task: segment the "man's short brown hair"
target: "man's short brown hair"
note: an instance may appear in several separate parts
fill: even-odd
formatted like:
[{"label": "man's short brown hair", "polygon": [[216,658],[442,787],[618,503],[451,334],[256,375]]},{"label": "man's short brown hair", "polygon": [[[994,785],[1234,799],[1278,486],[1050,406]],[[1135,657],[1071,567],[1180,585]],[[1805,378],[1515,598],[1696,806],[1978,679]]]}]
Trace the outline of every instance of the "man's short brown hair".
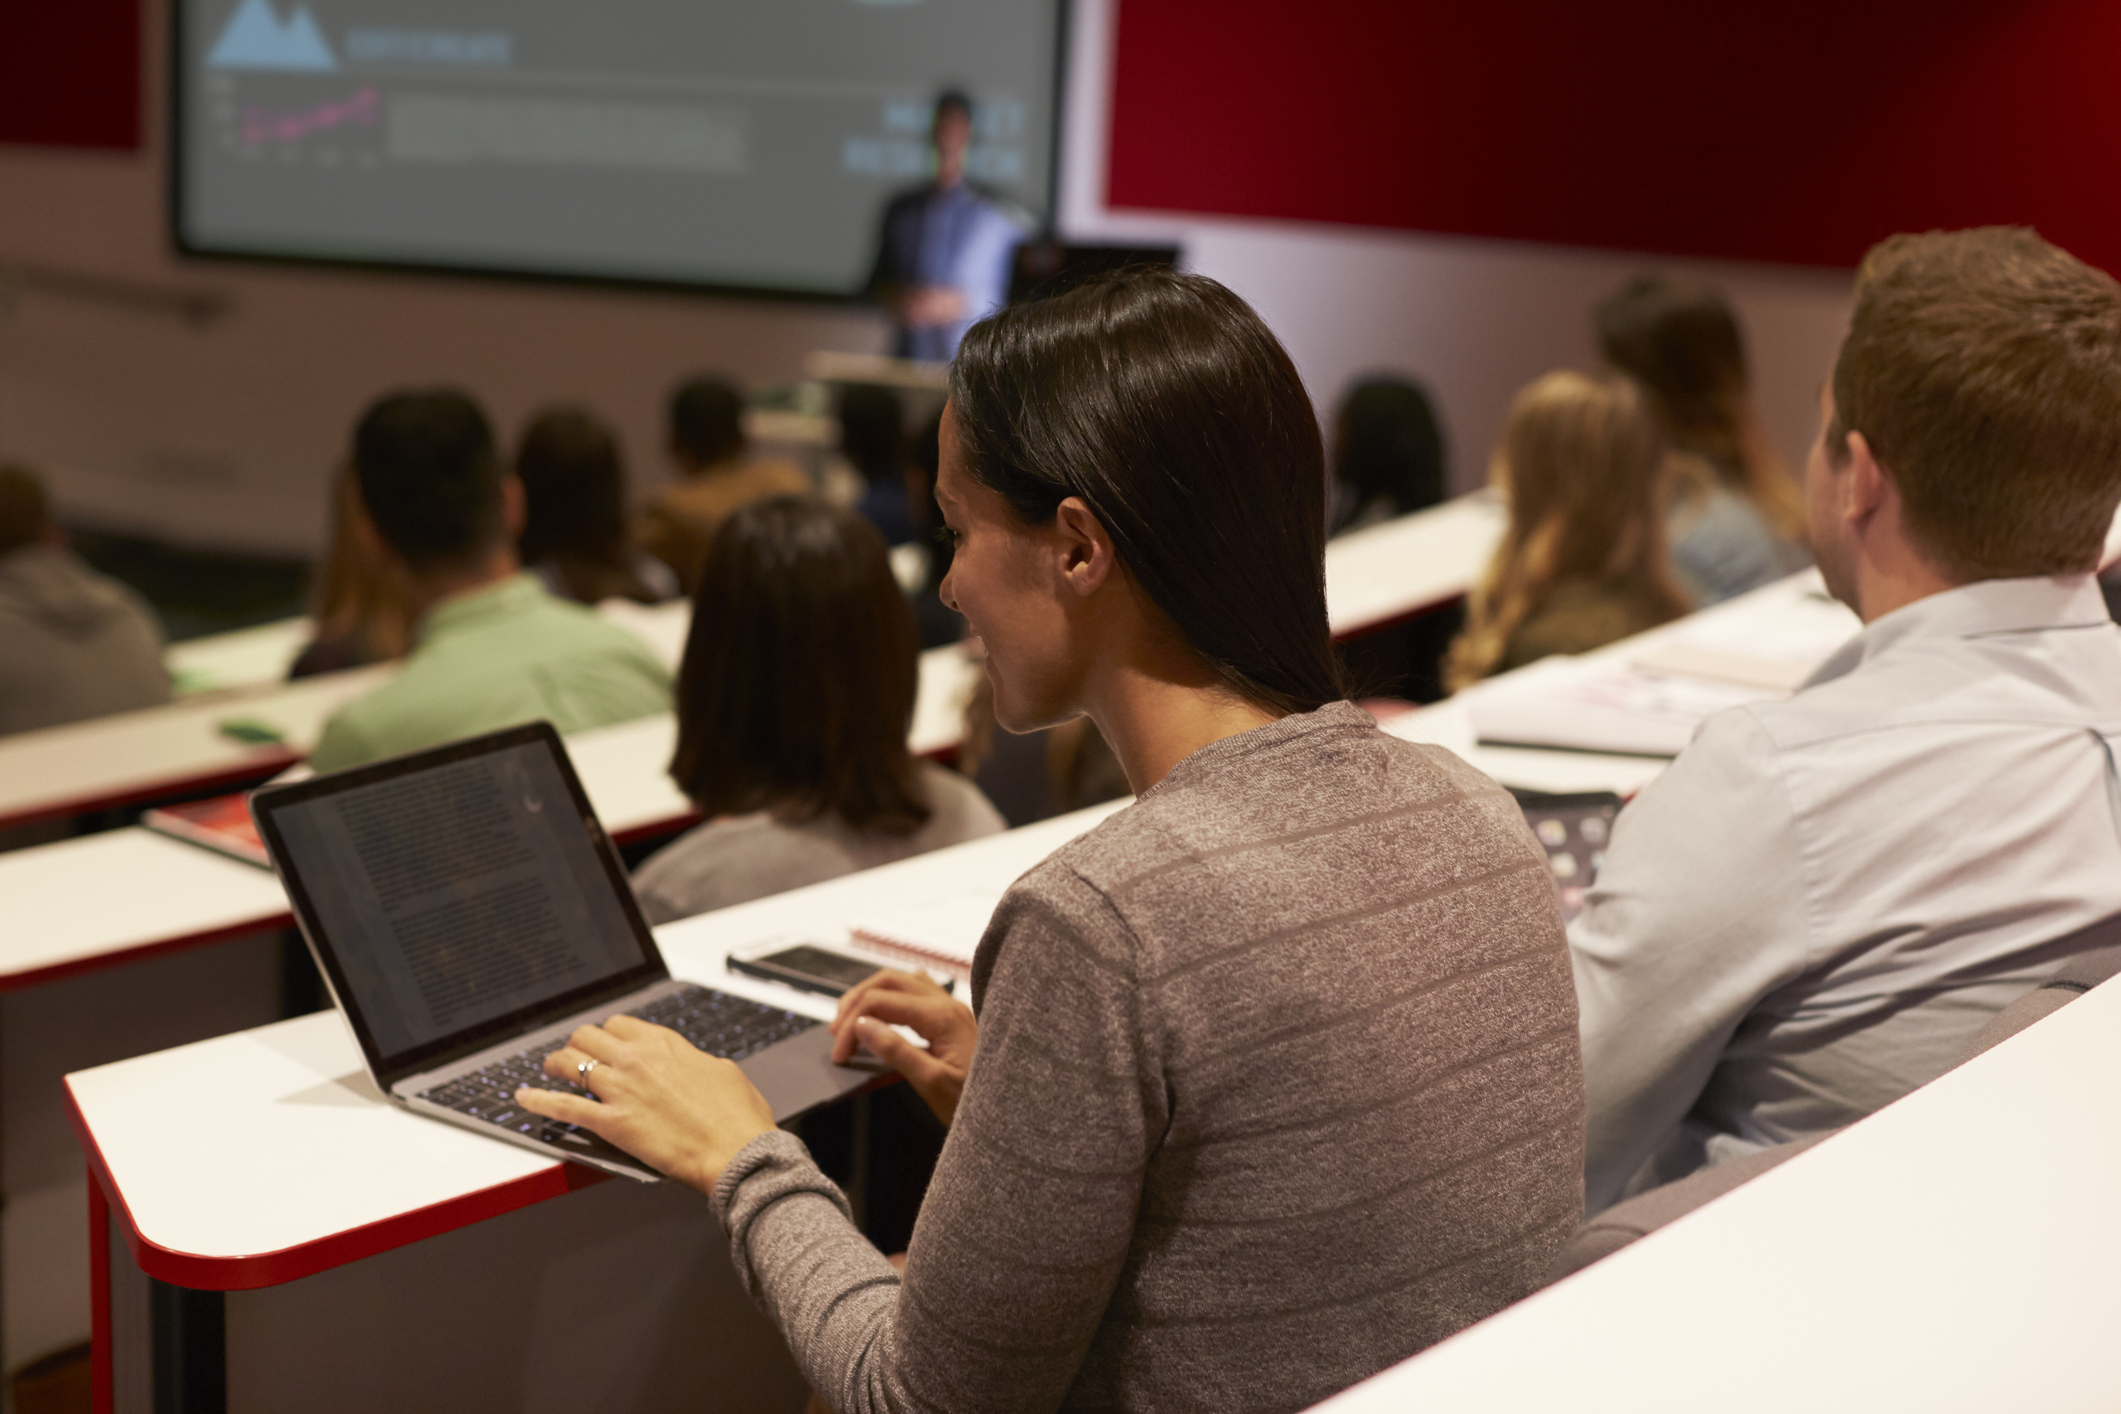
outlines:
[{"label": "man's short brown hair", "polygon": [[2023,228],[1989,227],[1891,237],[1868,251],[1856,278],[1854,315],[1833,376],[1835,412],[1828,445],[1845,456],[1847,432],[1859,430],[1900,491],[1910,534],[1939,571],[1958,582],[2087,572],[2095,568],[2121,492],[2121,284]]}]

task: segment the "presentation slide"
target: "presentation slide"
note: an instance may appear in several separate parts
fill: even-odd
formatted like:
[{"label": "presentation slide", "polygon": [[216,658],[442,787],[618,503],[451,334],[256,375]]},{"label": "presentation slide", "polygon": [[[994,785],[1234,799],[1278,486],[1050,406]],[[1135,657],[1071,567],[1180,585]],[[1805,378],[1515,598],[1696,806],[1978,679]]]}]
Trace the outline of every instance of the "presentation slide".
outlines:
[{"label": "presentation slide", "polygon": [[179,0],[174,228],[187,251],[691,284],[818,295],[856,294],[867,278],[886,201],[929,178],[932,101],[944,88],[966,92],[976,107],[968,176],[1039,221],[1050,196],[1061,0]]}]

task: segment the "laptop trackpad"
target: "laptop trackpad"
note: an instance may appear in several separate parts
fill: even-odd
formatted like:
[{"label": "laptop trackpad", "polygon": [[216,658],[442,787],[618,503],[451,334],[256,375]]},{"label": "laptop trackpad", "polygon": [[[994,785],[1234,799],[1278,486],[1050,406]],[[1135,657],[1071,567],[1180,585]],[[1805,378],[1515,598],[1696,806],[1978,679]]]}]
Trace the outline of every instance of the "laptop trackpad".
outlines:
[{"label": "laptop trackpad", "polygon": [[768,1102],[778,1123],[861,1088],[876,1079],[876,1071],[835,1065],[830,1061],[831,1028],[821,1025],[779,1042],[739,1063]]}]

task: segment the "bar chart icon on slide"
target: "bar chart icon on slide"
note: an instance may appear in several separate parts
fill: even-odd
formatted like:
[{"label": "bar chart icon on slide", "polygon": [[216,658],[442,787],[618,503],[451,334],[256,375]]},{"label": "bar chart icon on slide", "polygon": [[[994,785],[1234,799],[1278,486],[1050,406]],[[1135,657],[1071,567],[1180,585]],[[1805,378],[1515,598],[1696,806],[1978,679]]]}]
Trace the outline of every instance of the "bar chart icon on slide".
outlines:
[{"label": "bar chart icon on slide", "polygon": [[242,0],[211,50],[207,62],[210,68],[318,72],[334,71],[339,67],[330,47],[307,6],[298,3],[284,22],[276,12],[272,0]]}]

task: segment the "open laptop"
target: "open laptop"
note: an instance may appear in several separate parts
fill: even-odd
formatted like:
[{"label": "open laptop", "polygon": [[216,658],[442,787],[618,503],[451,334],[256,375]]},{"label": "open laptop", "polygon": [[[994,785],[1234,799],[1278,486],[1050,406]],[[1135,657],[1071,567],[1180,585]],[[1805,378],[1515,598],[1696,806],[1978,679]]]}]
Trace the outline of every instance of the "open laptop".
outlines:
[{"label": "open laptop", "polygon": [[380,1090],[406,1108],[514,1143],[648,1182],[661,1175],[588,1131],[531,1116],[512,1100],[518,1085],[587,1093],[543,1075],[541,1061],[579,1026],[627,1013],[676,1029],[705,1051],[738,1061],[782,1121],[870,1082],[875,1072],[831,1064],[829,1029],[807,1017],[672,979],[636,903],[618,854],[597,820],[555,730],[541,722],[255,793],[250,809],[310,948]]}]

